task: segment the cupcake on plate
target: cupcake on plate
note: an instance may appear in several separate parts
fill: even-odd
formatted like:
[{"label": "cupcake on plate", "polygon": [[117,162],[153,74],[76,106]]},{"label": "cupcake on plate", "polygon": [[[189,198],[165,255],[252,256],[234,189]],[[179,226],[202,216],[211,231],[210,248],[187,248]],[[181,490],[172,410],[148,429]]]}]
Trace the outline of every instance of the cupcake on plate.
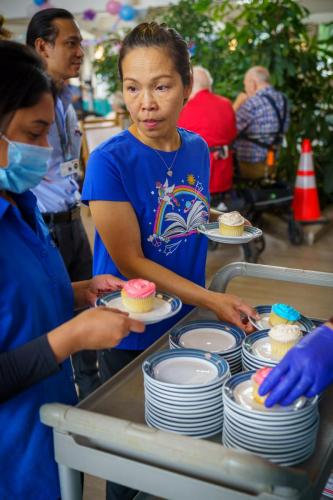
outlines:
[{"label": "cupcake on plate", "polygon": [[254,375],[252,375],[251,379],[252,383],[253,395],[254,400],[260,404],[264,404],[265,400],[266,400],[267,396],[260,396],[258,392],[259,387],[264,380],[268,375],[271,372],[272,368],[267,367],[263,367],[265,368],[258,369]]},{"label": "cupcake on plate", "polygon": [[299,312],[291,306],[286,304],[278,303],[272,305],[271,311],[269,317],[269,321],[272,326],[283,324],[293,324],[300,319],[301,316]]},{"label": "cupcake on plate", "polygon": [[234,212],[225,213],[219,216],[218,220],[219,226],[219,231],[222,235],[227,236],[242,236],[244,231],[244,224],[245,220],[238,211],[232,211]]},{"label": "cupcake on plate", "polygon": [[148,312],[152,310],[155,296],[156,292],[156,285],[153,283],[146,280],[140,279],[132,279],[127,282],[124,286],[121,291],[121,295],[123,304],[128,311],[138,313]]},{"label": "cupcake on plate", "polygon": [[276,360],[280,360],[286,353],[290,349],[300,341],[302,337],[302,333],[300,329],[297,325],[293,325],[281,324],[273,327],[269,330],[268,334],[271,346],[271,351],[272,357]]}]

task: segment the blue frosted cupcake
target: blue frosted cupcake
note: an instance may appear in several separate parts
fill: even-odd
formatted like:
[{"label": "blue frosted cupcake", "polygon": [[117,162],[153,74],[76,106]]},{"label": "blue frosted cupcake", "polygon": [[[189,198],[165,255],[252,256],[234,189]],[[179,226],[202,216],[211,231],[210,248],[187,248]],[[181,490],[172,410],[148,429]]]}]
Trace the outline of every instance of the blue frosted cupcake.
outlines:
[{"label": "blue frosted cupcake", "polygon": [[299,320],[301,315],[297,310],[290,306],[286,304],[273,304],[271,310],[269,318],[269,323],[273,326],[281,324],[292,324]]}]

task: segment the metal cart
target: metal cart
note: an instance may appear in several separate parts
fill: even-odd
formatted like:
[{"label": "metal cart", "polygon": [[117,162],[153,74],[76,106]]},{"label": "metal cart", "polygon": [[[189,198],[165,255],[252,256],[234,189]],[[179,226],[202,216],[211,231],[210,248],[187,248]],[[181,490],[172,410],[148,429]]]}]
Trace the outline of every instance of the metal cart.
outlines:
[{"label": "metal cart", "polygon": [[[261,500],[285,499],[292,500],[319,499],[333,465],[333,387],[325,393],[320,404],[321,421],[315,454],[307,461],[294,468],[286,468],[275,465],[253,454],[238,450],[228,449],[222,446],[220,436],[207,440],[201,440],[149,428],[144,422],[144,396],[141,363],[149,354],[167,347],[168,337],[166,333],[155,344],[76,407],[54,404],[44,405],[41,409],[41,420],[47,425],[53,427],[55,452],[55,458],[59,466],[62,500],[80,500],[82,495],[80,476],[81,471],[168,499],[195,500],[227,499],[232,500],[257,498]],[[243,263],[233,263],[216,273],[210,289],[223,292],[232,278],[239,276],[263,278],[329,287],[333,287],[333,274]],[[195,309],[182,322],[214,316],[209,311]]]}]

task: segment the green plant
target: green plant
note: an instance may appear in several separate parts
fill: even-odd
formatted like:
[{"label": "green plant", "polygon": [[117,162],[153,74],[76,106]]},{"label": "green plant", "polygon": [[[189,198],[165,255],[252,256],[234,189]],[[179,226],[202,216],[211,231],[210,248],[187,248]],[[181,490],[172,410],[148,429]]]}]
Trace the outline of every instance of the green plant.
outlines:
[{"label": "green plant", "polygon": [[[252,0],[248,3],[238,4],[229,0],[181,0],[165,9],[153,10],[149,11],[149,18],[164,22],[181,32],[191,48],[193,64],[201,64],[209,69],[214,79],[214,91],[233,99],[243,87],[244,74],[249,67],[259,64],[267,67],[271,71],[273,85],[287,95],[291,108],[291,123],[279,161],[279,175],[293,182],[295,177],[299,156],[298,146],[304,137],[309,137],[313,142],[317,180],[323,199],[332,198],[333,190],[333,105],[332,78],[333,45],[332,24],[327,26],[325,35],[321,37],[318,30],[309,29],[307,25],[308,10],[294,0]],[[115,55],[109,55],[98,66],[98,71],[106,77],[112,91],[115,80]],[[114,49],[106,44],[106,54]]]},{"label": "green plant", "polygon": [[291,123],[279,161],[279,175],[293,182],[295,177],[299,156],[298,145],[303,137],[308,137],[313,141],[317,179],[323,199],[333,194],[333,100],[332,83],[333,37],[328,30],[324,39],[320,38],[317,30],[311,33],[306,23],[308,11],[293,0],[252,0],[235,9],[235,3],[228,0],[220,2],[212,0],[181,0],[178,4],[172,5],[161,19],[178,29],[188,41],[197,48],[192,62],[207,67],[212,73],[216,92],[234,99],[243,86],[244,74],[249,67],[259,64],[267,67],[272,75],[272,84],[287,95],[291,109]]}]

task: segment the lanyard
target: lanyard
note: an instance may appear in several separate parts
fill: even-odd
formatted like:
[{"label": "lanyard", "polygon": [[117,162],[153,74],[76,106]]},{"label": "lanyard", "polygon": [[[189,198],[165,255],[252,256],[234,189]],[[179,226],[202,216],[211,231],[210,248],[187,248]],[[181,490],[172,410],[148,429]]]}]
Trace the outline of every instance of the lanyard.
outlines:
[{"label": "lanyard", "polygon": [[63,156],[64,161],[68,161],[68,160],[72,159],[72,150],[71,146],[72,146],[70,130],[69,122],[68,113],[64,116],[64,129],[59,118],[59,113],[58,106],[56,106],[55,111],[55,121],[57,129]]}]

